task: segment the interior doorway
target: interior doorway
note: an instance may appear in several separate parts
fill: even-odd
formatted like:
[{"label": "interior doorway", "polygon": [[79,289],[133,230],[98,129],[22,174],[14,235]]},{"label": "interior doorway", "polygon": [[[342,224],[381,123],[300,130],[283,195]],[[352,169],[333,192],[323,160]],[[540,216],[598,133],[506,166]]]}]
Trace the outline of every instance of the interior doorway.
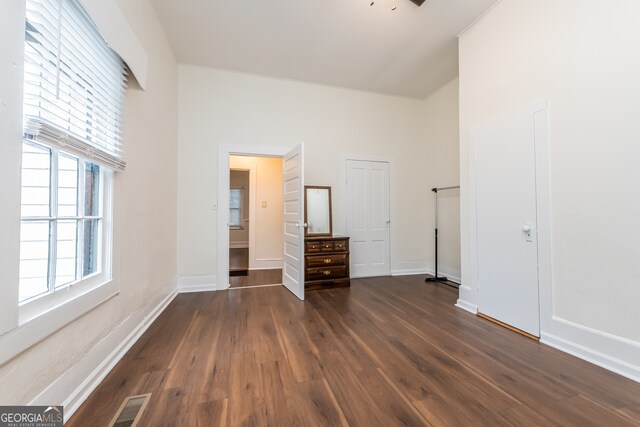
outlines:
[{"label": "interior doorway", "polygon": [[[268,157],[282,159],[282,189],[282,258],[280,262],[282,270],[282,285],[300,300],[304,300],[304,146],[301,144],[292,148],[230,144],[218,144],[218,159],[217,202],[212,209],[217,212],[217,260],[216,264],[217,290],[230,289],[230,246],[230,232],[229,228],[230,208],[230,160],[232,156],[247,157]],[[251,225],[251,213],[249,223],[249,271],[252,267],[251,244],[252,235],[255,235],[256,227]],[[257,185],[257,179],[250,179],[250,192],[253,185]],[[254,202],[253,209],[259,209]]]},{"label": "interior doorway", "polygon": [[281,157],[230,155],[229,161],[229,283],[231,288],[282,284],[283,242],[283,162]]}]

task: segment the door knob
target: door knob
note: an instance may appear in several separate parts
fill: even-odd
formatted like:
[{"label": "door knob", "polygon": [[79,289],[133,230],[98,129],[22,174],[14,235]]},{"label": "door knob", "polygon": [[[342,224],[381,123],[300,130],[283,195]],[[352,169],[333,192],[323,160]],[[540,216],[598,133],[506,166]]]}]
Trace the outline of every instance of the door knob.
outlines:
[{"label": "door knob", "polygon": [[534,240],[533,226],[531,222],[525,222],[527,223],[523,224],[521,228],[524,233],[526,233],[526,241],[531,242],[535,241]]}]

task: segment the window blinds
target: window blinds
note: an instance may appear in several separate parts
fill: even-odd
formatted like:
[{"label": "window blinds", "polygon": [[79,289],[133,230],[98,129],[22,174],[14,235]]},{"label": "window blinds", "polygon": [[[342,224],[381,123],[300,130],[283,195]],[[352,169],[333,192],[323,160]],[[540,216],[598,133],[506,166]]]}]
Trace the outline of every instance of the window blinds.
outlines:
[{"label": "window blinds", "polygon": [[88,15],[76,0],[27,0],[25,45],[24,100],[24,138],[56,146],[66,151],[119,171],[123,171],[126,165],[122,158],[121,127],[121,107],[126,86],[126,72],[122,60],[106,44]]}]

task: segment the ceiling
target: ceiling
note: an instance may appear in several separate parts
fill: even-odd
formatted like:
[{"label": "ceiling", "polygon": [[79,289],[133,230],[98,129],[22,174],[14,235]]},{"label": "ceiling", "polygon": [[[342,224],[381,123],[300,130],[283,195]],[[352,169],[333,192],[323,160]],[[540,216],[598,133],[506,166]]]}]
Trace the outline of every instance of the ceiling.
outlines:
[{"label": "ceiling", "polygon": [[457,75],[457,35],[494,4],[497,0],[427,0],[420,8],[408,0],[376,0],[372,7],[368,0],[152,0],[179,62],[221,69],[319,83],[422,99]]}]

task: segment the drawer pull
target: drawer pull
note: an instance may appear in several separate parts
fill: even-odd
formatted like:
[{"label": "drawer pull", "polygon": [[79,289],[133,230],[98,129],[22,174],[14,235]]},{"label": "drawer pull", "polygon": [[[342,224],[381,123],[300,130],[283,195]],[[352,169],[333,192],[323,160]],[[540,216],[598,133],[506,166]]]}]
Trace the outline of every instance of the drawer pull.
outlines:
[{"label": "drawer pull", "polygon": [[324,259],[324,263],[327,264],[329,264],[333,261],[330,259]]},{"label": "drawer pull", "polygon": [[325,276],[329,276],[331,273],[331,271],[330,270],[327,270],[323,271],[323,273]]}]

